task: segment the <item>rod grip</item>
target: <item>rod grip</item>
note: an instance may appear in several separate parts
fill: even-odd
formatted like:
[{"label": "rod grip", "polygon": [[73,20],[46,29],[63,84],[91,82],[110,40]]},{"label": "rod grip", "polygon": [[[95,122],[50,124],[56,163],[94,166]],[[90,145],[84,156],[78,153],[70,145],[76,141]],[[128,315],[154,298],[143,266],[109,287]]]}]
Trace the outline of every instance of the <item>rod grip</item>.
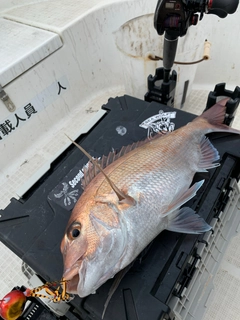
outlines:
[{"label": "rod grip", "polygon": [[205,40],[204,47],[203,59],[205,60],[209,60],[210,58],[210,51],[211,43],[207,40]]}]

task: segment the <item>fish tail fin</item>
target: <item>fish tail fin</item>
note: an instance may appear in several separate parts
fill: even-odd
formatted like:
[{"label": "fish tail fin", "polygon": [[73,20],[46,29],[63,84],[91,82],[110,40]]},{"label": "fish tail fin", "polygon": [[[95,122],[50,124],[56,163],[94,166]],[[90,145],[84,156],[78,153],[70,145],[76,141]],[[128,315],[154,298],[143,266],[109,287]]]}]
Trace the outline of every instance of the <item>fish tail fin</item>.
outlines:
[{"label": "fish tail fin", "polygon": [[193,122],[197,121],[200,122],[200,120],[202,124],[206,129],[206,133],[215,132],[224,132],[231,133],[240,134],[240,131],[236,129],[230,127],[224,124],[223,124],[226,113],[226,104],[229,99],[230,98],[226,98],[221,100],[207,110],[201,115],[196,118]]}]

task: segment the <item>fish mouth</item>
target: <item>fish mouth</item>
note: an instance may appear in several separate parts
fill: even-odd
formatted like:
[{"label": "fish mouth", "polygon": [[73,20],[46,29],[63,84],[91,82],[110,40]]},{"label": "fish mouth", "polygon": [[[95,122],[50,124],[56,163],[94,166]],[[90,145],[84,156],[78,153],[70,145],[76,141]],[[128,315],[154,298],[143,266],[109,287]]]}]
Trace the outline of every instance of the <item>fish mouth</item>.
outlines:
[{"label": "fish mouth", "polygon": [[79,260],[77,264],[76,264],[72,267],[64,271],[63,278],[67,281],[66,284],[66,291],[69,293],[77,294],[77,289],[79,281],[79,268],[80,270],[82,260]]},{"label": "fish mouth", "polygon": [[77,289],[79,281],[79,276],[77,273],[74,277],[73,275],[73,278],[67,281],[66,290],[69,293],[77,294]]}]

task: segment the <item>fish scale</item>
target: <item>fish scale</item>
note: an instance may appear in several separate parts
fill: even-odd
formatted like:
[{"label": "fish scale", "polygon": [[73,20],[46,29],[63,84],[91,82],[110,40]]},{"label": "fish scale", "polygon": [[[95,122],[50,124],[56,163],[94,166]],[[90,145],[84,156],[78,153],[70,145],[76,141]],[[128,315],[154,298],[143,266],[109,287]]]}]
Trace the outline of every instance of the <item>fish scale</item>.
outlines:
[{"label": "fish scale", "polygon": [[[120,188],[125,186],[125,185],[129,186],[133,184],[136,179],[140,184],[142,184],[141,188],[143,188],[145,184],[149,186],[147,182],[148,179],[153,182],[158,179],[171,181],[169,179],[175,180],[176,174],[178,175],[179,171],[178,169],[182,163],[185,159],[179,157],[175,157],[173,161],[169,161],[167,152],[162,153],[158,151],[161,150],[161,145],[167,137],[165,136],[154,141],[156,146],[142,156],[140,163],[138,155],[135,149],[133,155],[126,160],[124,164],[116,168],[111,172],[112,167],[109,167],[109,176]],[[111,192],[111,188],[108,183],[104,179],[103,183],[98,190],[97,193],[107,194],[107,193]],[[173,147],[168,147],[168,152],[172,152],[176,146],[171,146]],[[147,176],[148,172],[150,172],[150,177]],[[184,151],[182,155],[186,157]],[[157,144],[158,142],[160,145],[159,147]],[[190,183],[192,177],[190,177]],[[192,149],[192,154],[194,151]],[[155,174],[156,176],[152,178]],[[105,172],[108,174],[108,171]]]}]

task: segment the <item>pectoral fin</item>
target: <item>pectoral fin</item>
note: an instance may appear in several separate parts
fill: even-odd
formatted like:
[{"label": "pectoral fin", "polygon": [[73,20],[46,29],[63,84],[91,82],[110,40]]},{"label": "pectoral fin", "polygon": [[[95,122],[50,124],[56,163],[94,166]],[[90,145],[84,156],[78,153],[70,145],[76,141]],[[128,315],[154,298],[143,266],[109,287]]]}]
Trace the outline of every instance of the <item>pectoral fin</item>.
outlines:
[{"label": "pectoral fin", "polygon": [[185,207],[173,213],[171,217],[169,217],[167,230],[177,232],[192,234],[197,234],[206,232],[210,230],[211,230],[211,226],[206,223],[205,220],[195,213],[195,211],[190,208],[186,207]]}]

